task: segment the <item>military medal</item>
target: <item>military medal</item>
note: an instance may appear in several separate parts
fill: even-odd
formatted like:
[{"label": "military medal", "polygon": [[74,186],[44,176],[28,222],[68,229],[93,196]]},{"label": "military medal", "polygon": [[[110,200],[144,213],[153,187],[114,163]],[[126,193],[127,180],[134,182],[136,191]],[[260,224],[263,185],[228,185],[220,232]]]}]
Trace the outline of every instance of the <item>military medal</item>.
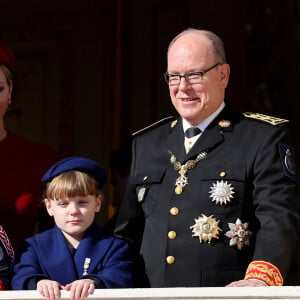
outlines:
[{"label": "military medal", "polygon": [[[188,169],[186,165],[181,165],[180,162],[177,166],[177,169],[175,168],[177,170],[180,175],[176,180],[175,185],[176,185],[175,192],[177,194],[181,194],[183,190],[183,186],[184,188],[188,183],[188,178],[184,175],[187,173]],[[175,165],[173,166],[175,167]]]},{"label": "military medal", "polygon": [[235,223],[228,223],[228,225],[230,229],[230,231],[228,231],[224,234],[229,238],[230,238],[230,246],[237,246],[237,250],[241,250],[244,245],[248,245],[250,244],[249,239],[252,235],[252,232],[248,230],[248,223],[242,223],[240,219],[238,218]]},{"label": "military medal", "polygon": [[89,258],[85,258],[84,265],[84,269],[83,276],[89,275],[88,274],[88,269],[90,265],[91,259]]},{"label": "military medal", "polygon": [[193,233],[192,237],[199,237],[200,243],[204,242],[208,242],[210,245],[212,238],[218,238],[219,231],[223,231],[219,228],[218,223],[220,222],[216,220],[212,215],[208,217],[203,214],[196,219],[195,220],[195,224],[192,226],[190,226],[190,230],[191,228]]},{"label": "military medal", "polygon": [[169,154],[171,155],[170,160],[171,164],[173,165],[175,170],[178,171],[178,172],[180,176],[176,179],[175,186],[176,186],[175,191],[176,194],[180,194],[183,192],[183,188],[188,184],[188,179],[186,175],[188,171],[189,170],[195,167],[198,162],[203,159],[207,157],[207,152],[203,151],[204,152],[199,153],[195,160],[189,160],[184,164],[183,165],[179,162],[177,160],[173,153],[169,150]]},{"label": "military medal", "polygon": [[233,189],[233,188],[230,183],[228,185],[227,181],[220,180],[222,181],[217,181],[217,183],[213,183],[213,186],[209,189],[212,189],[208,192],[211,194],[209,197],[218,204],[226,204],[230,202],[233,197],[234,192]]}]

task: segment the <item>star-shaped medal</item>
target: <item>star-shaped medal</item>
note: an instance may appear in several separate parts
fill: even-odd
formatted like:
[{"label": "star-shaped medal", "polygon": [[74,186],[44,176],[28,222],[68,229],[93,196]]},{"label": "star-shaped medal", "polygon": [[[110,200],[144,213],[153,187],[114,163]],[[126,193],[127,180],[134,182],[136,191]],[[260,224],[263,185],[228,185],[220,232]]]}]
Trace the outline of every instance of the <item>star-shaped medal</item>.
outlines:
[{"label": "star-shaped medal", "polygon": [[220,222],[216,220],[212,215],[208,217],[203,214],[196,219],[195,220],[195,224],[192,226],[190,226],[190,230],[191,228],[193,233],[192,237],[199,237],[200,243],[205,242],[211,243],[212,238],[218,238],[219,231],[223,231],[219,228],[218,223]]},{"label": "star-shaped medal", "polygon": [[233,197],[234,191],[233,192],[233,187],[225,181],[221,180],[222,181],[217,181],[217,183],[213,183],[213,186],[209,189],[212,189],[208,192],[211,194],[209,197],[218,204],[226,204],[230,202]]},{"label": "star-shaped medal", "polygon": [[235,224],[233,223],[228,223],[228,225],[230,229],[230,231],[228,231],[224,234],[229,238],[230,238],[230,246],[237,246],[238,250],[241,250],[244,245],[248,245],[250,244],[249,239],[252,235],[252,232],[248,230],[248,223],[242,223],[240,219],[238,217]]}]

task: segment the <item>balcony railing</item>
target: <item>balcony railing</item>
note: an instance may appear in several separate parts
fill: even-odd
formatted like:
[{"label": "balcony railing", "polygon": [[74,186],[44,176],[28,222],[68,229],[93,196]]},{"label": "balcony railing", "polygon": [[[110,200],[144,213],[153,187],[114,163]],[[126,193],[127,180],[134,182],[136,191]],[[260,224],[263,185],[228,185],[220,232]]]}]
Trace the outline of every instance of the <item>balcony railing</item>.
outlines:
[{"label": "balcony railing", "polygon": [[[281,287],[237,287],[227,288],[223,287],[203,288],[160,288],[138,289],[99,289],[95,290],[94,294],[88,296],[88,299],[101,300],[127,300],[131,299],[152,300],[193,300],[200,299],[205,300],[243,300],[247,299],[260,300],[270,300],[274,299],[278,300],[289,299],[300,299],[300,286],[285,286]],[[44,300],[44,298],[36,291],[0,291],[0,300],[10,299],[23,300],[33,299]],[[61,291],[61,299],[64,300],[69,299],[69,292],[65,291]]]}]

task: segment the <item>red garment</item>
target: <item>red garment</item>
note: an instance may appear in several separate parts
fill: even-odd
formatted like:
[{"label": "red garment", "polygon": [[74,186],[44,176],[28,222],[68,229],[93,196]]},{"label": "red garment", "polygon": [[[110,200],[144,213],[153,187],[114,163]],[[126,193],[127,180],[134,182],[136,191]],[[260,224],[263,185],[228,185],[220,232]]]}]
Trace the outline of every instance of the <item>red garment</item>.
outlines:
[{"label": "red garment", "polygon": [[32,142],[22,137],[9,132],[6,138],[0,142],[0,222],[5,229],[13,246],[16,251],[25,239],[33,234],[39,209],[41,198],[41,193],[44,187],[41,182],[42,177],[49,167],[62,158],[53,150],[46,146]]},{"label": "red garment", "polygon": [[6,290],[4,285],[2,281],[0,279],[0,290]]},{"label": "red garment", "polygon": [[0,239],[3,246],[4,247],[11,262],[14,264],[15,260],[15,257],[14,250],[10,241],[3,227],[0,224]]}]

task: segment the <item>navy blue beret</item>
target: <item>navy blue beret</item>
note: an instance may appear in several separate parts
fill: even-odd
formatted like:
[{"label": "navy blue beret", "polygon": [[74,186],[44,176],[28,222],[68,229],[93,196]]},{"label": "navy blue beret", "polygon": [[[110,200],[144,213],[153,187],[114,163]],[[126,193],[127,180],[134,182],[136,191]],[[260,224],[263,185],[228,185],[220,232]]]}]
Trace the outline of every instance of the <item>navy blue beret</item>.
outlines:
[{"label": "navy blue beret", "polygon": [[99,188],[102,188],[105,182],[106,177],[104,168],[99,164],[93,160],[81,157],[69,157],[61,160],[48,169],[42,178],[42,182],[45,183],[49,182],[55,177],[59,175],[64,172],[74,170],[80,171],[90,175],[98,181]]}]

